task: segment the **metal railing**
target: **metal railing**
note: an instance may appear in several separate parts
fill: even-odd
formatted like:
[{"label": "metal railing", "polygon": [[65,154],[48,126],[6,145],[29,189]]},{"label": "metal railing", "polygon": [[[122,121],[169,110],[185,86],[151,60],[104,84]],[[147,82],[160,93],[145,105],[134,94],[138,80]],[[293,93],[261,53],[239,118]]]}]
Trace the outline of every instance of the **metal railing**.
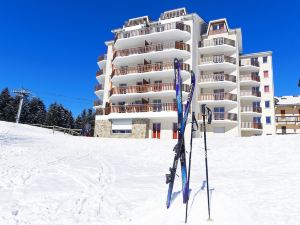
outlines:
[{"label": "metal railing", "polygon": [[[160,63],[150,64],[136,66],[134,67],[126,67],[115,69],[113,71],[111,75],[111,77],[115,76],[116,75],[125,75],[135,73],[144,73],[148,72],[157,71],[169,70],[174,69],[174,63],[172,62],[164,62]],[[180,63],[181,69],[182,70],[190,71],[190,65],[188,64],[182,63],[181,65]]]},{"label": "metal railing", "polygon": [[216,55],[212,56],[204,56],[199,59],[199,63],[200,65],[203,64],[218,63],[222,63],[226,62],[234,64],[236,64],[236,59],[232,57],[224,55]]},{"label": "metal railing", "polygon": [[262,125],[261,123],[247,122],[242,122],[241,124],[241,128],[252,129],[262,129]]},{"label": "metal railing", "polygon": [[98,57],[98,62],[105,60],[107,60],[107,54],[105,54]]},{"label": "metal railing", "polygon": [[[151,84],[139,85],[123,87],[115,87],[111,89],[111,95],[116,94],[138,93],[155,92],[166,91],[171,90],[175,90],[174,83],[161,83],[157,84]],[[182,87],[182,91],[187,92],[189,91],[190,87],[188,84],[183,84]]]},{"label": "metal railing", "polygon": [[31,124],[29,125],[43,128],[51,129],[53,132],[54,135],[55,131],[62,132],[65,134],[69,134],[73,136],[80,136],[81,134],[81,129],[75,129],[67,128],[56,126],[51,126],[40,124]]},{"label": "metal railing", "polygon": [[149,103],[147,104],[136,104],[118,105],[112,105],[111,108],[111,113],[133,113],[148,112],[152,112],[171,111],[177,111],[177,104],[175,103]]},{"label": "metal railing", "polygon": [[102,84],[97,84],[95,87],[95,91],[104,90],[104,88]]},{"label": "metal railing", "polygon": [[99,70],[96,72],[96,77],[103,75],[104,73],[103,69]]},{"label": "metal railing", "polygon": [[120,57],[138,54],[142,54],[152,52],[162,51],[168,49],[174,49],[185,50],[189,52],[190,52],[190,46],[191,45],[180,42],[165,42],[167,43],[162,43],[147,45],[146,46],[133,48],[127,49],[118,50],[114,52],[113,59],[114,59],[117,57],[122,56]]},{"label": "metal railing", "polygon": [[276,116],[276,122],[279,123],[300,123],[300,115],[298,116]]},{"label": "metal railing", "polygon": [[136,30],[126,31],[121,31],[120,33],[116,33],[115,41],[117,41],[119,39],[129,38],[131,37],[145,35],[153,33],[157,33],[169,30],[176,29],[188,32],[190,33],[191,31],[191,29],[189,25],[184,24],[180,22],[172,22],[174,23],[160,24],[151,25],[148,27],[144,27]]},{"label": "metal railing", "polygon": [[215,38],[207,40],[199,41],[198,46],[199,48],[204,47],[214,46],[225,45],[229,45],[235,47],[235,42],[234,40],[222,37],[218,37],[220,38]]},{"label": "metal railing", "polygon": [[241,108],[241,112],[249,112],[262,113],[262,108],[260,107],[246,106],[242,106]]},{"label": "metal railing", "polygon": [[[213,112],[212,115],[212,120],[216,120],[220,121],[224,120],[237,121],[237,114],[233,113],[219,112]],[[201,113],[199,113],[198,116],[198,120],[202,120],[202,118],[203,118]]]},{"label": "metal railing", "polygon": [[241,96],[252,96],[261,97],[261,92],[259,91],[243,90],[241,90],[240,93]]},{"label": "metal railing", "polygon": [[249,74],[245,75],[240,75],[240,81],[247,81],[251,80],[255,81],[260,82],[260,77],[258,75],[254,74]]},{"label": "metal railing", "polygon": [[232,75],[224,74],[212,74],[208,75],[200,75],[199,77],[199,81],[202,82],[211,82],[226,81],[230,81],[236,83],[236,77]]},{"label": "metal railing", "polygon": [[94,103],[95,108],[97,106],[101,106],[103,103],[103,101],[99,100],[95,100]]},{"label": "metal railing", "polygon": [[237,96],[236,94],[226,93],[213,93],[211,94],[200,94],[200,96],[198,98],[199,101],[214,100],[226,100],[237,101]]},{"label": "metal railing", "polygon": [[241,66],[252,66],[259,67],[259,62],[258,61],[254,61],[250,59],[242,59],[240,65]]}]

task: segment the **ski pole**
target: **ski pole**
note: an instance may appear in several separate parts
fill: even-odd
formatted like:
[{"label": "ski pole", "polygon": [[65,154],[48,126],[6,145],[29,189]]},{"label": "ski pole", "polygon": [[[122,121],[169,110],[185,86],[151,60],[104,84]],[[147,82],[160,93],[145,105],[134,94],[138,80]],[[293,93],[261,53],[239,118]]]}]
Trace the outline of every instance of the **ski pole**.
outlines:
[{"label": "ski pole", "polygon": [[[190,146],[189,159],[188,178],[187,185],[188,197],[186,205],[185,224],[186,223],[187,223],[188,204],[189,200],[189,185],[190,181],[191,165],[192,150],[193,138],[193,131],[194,133],[197,129],[198,131],[198,125],[197,121],[195,117],[195,112],[192,112],[192,116],[191,129]],[[194,129],[194,124],[196,125],[196,129]]]},{"label": "ski pole", "polygon": [[207,193],[208,211],[208,219],[211,220],[210,211],[210,206],[209,185],[208,172],[208,168],[207,151],[206,132],[206,122],[205,124],[206,116],[206,111],[207,113],[208,121],[208,125],[211,121],[211,112],[209,108],[204,104],[202,106],[202,113],[203,123],[204,139],[205,157],[206,175]]}]

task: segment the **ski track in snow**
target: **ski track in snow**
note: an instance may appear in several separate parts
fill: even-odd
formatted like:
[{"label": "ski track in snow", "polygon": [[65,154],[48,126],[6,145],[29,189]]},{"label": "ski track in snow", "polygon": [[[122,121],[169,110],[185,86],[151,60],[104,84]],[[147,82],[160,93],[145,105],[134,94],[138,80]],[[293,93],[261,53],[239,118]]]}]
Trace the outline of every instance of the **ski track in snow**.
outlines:
[{"label": "ski track in snow", "polygon": [[[176,176],[171,207],[168,211],[165,206],[167,187],[165,183],[165,174],[172,162],[174,154],[172,150],[176,141],[120,139],[102,139],[79,137],[73,137],[59,133],[52,134],[50,130],[4,122],[0,122],[0,225],[69,225],[73,224],[94,225],[175,225],[184,224],[185,205],[182,205],[181,178]],[[300,135],[293,136],[276,136],[241,138],[216,138],[208,137],[208,158],[210,174],[211,202],[212,221],[207,222],[207,210],[204,161],[203,139],[194,140],[194,145],[190,187],[191,189],[188,224],[243,225],[300,225],[300,178],[299,151]],[[180,175],[180,169],[176,172]]]}]

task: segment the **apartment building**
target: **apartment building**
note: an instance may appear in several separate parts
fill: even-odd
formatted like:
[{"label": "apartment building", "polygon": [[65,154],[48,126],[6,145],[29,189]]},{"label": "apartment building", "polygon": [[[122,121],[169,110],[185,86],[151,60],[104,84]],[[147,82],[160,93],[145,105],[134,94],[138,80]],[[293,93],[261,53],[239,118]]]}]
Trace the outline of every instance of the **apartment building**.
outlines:
[{"label": "apartment building", "polygon": [[213,110],[213,120],[208,129],[208,133],[222,133],[226,135],[243,136],[275,134],[274,93],[272,62],[272,52],[264,52],[248,54],[242,54],[242,33],[240,28],[230,29],[226,19],[213,20],[208,23],[195,13],[189,14],[183,8],[174,10],[163,12],[158,20],[154,21],[147,16],[131,19],[125,22],[122,28],[113,30],[114,40],[106,42],[107,50],[106,54],[99,57],[98,62],[100,70],[95,74],[99,83],[96,87],[95,92],[99,99],[95,102],[94,106],[97,111],[95,131],[95,136],[106,137],[162,138],[164,139],[177,138],[177,120],[174,84],[173,58],[178,58],[181,62],[183,85],[183,101],[187,98],[190,80],[190,70],[195,71],[197,83],[191,109],[198,115],[199,122],[201,122],[200,106],[204,103]]},{"label": "apartment building", "polygon": [[300,134],[300,96],[284,96],[280,97],[275,97],[275,105],[276,125],[276,133],[279,134]]}]

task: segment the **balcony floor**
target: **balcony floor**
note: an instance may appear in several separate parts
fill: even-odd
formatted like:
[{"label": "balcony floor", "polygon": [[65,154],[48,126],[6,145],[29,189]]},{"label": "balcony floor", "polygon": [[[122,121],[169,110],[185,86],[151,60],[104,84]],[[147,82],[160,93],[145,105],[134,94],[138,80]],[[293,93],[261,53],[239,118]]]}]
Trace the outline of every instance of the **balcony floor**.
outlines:
[{"label": "balcony floor", "polygon": [[212,88],[217,87],[215,88],[224,87],[233,88],[237,86],[237,84],[233,82],[229,81],[221,81],[205,82],[199,82],[198,80],[198,86],[202,88]]},{"label": "balcony floor", "polygon": [[200,54],[224,54],[228,53],[233,54],[236,50],[236,48],[230,45],[225,44],[223,45],[210,46],[204,47],[199,47],[198,50]]},{"label": "balcony floor", "polygon": [[200,64],[199,63],[198,68],[203,71],[217,71],[230,70],[234,70],[236,69],[236,65],[231,63],[225,62],[223,63],[214,63]]},{"label": "balcony floor", "polygon": [[94,92],[98,97],[102,99],[102,98],[104,94],[104,90],[99,90]]},{"label": "balcony floor", "polygon": [[98,61],[97,63],[99,68],[102,69],[106,66],[107,60],[105,59],[106,60]]},{"label": "balcony floor", "polygon": [[248,96],[240,96],[241,101],[242,100],[249,101],[260,101],[261,97],[259,97],[250,95]]},{"label": "balcony floor", "polygon": [[116,57],[113,61],[114,66],[128,66],[132,65],[143,64],[144,63],[144,59],[150,60],[153,62],[165,61],[169,59],[173,59],[172,60],[176,57],[178,58],[182,58],[184,61],[190,58],[191,55],[190,52],[184,50],[174,49],[166,49],[162,51],[156,51],[140,54],[136,54],[125,56],[120,56]]},{"label": "balcony floor", "polygon": [[114,46],[117,50],[128,48],[143,46],[146,40],[148,42],[158,43],[170,41],[174,41],[174,38],[179,41],[182,40],[185,42],[191,38],[191,34],[189,32],[180,30],[178,29],[171,29],[173,30],[168,30],[161,32],[154,33],[143,35],[133,36],[133,37],[117,39]]},{"label": "balcony floor", "polygon": [[226,100],[198,100],[198,103],[203,104],[207,104],[207,106],[237,106],[237,102],[236,101]]},{"label": "balcony floor", "polygon": [[247,72],[245,71],[250,72],[259,72],[260,68],[252,65],[243,65],[245,66],[240,66],[240,72]]},{"label": "balcony floor", "polygon": [[[176,93],[175,90],[170,90],[168,91],[152,92],[138,93],[134,93],[118,94],[114,94],[110,96],[110,100],[113,101],[127,100],[135,98],[160,98],[162,99],[167,97],[171,98],[175,98],[176,97]],[[188,94],[187,92],[182,92],[183,101],[187,99]]]},{"label": "balcony floor", "polygon": [[156,119],[163,118],[177,118],[177,112],[173,111],[162,111],[160,112],[148,112],[130,113],[109,113],[111,114],[107,115],[108,119],[122,119],[139,118],[158,118]]},{"label": "balcony floor", "polygon": [[244,81],[240,81],[240,85],[243,86],[256,86],[254,87],[260,86],[260,82],[252,80],[242,80]]},{"label": "balcony floor", "polygon": [[[169,78],[174,79],[174,71],[173,69],[169,69],[169,70],[158,71],[154,71],[143,73],[135,73],[124,75],[116,75],[110,80],[115,84],[116,84],[124,82],[132,82],[137,80],[138,79],[156,79]],[[184,81],[190,78],[190,74],[188,71],[182,70],[181,71],[181,76],[183,81]]]}]

